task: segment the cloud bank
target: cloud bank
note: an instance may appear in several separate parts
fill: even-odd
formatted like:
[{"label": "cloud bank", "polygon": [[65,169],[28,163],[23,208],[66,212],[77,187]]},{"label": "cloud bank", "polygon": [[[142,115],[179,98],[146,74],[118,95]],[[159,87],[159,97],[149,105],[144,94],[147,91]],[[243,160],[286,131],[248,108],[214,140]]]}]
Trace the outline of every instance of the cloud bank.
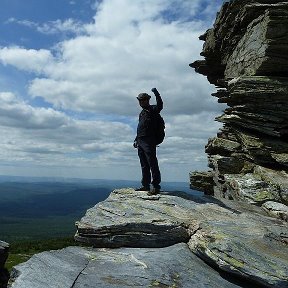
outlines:
[{"label": "cloud bank", "polygon": [[[150,92],[151,87],[157,87],[163,97],[164,105],[163,115],[166,121],[167,138],[159,150],[159,158],[164,178],[175,180],[188,179],[189,170],[206,167],[206,157],[203,150],[208,137],[213,136],[219,126],[212,121],[219,112],[219,107],[210,95],[214,88],[210,86],[205,78],[197,74],[187,65],[198,58],[203,45],[198,38],[210,25],[220,4],[213,4],[207,0],[183,1],[161,0],[155,1],[106,0],[95,3],[95,16],[87,25],[72,19],[59,20],[38,24],[34,22],[12,19],[7,22],[16,22],[44,34],[59,33],[65,31],[73,32],[73,37],[55,43],[51,49],[34,49],[17,46],[0,47],[0,62],[5,67],[11,67],[29,75],[25,95],[16,95],[10,91],[2,91],[0,97],[3,104],[1,108],[0,127],[3,133],[10,131],[9,136],[0,144],[0,156],[3,163],[28,163],[34,165],[61,167],[75,167],[75,174],[85,178],[83,171],[90,177],[96,174],[109,178],[123,178],[130,179],[139,176],[137,156],[131,145],[134,138],[139,108],[135,97],[141,92]],[[122,170],[126,164],[127,172]]]}]

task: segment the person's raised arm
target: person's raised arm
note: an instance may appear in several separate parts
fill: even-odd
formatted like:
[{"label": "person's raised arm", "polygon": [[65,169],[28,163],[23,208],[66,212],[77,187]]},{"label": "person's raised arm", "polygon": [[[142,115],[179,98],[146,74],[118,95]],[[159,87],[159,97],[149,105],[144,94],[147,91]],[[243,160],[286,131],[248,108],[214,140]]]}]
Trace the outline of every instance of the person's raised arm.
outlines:
[{"label": "person's raised arm", "polygon": [[163,102],[161,97],[160,94],[156,88],[152,88],[151,90],[154,94],[156,98],[156,104],[157,102],[156,106],[159,113],[163,108]]}]

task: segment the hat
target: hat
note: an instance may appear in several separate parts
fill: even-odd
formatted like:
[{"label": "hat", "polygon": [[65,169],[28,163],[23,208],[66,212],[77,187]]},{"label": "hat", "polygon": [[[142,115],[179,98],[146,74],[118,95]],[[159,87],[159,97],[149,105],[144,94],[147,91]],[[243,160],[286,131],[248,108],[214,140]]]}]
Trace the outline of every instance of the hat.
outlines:
[{"label": "hat", "polygon": [[140,93],[137,97],[138,100],[150,99],[152,97],[146,93]]}]

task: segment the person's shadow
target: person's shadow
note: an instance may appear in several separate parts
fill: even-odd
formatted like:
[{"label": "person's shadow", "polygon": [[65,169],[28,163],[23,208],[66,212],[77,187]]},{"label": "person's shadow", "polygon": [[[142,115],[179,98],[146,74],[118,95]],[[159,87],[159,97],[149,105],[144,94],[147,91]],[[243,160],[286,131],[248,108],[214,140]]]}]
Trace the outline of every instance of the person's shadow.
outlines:
[{"label": "person's shadow", "polygon": [[[167,195],[176,196],[181,198],[195,202],[198,204],[205,204],[209,203],[217,205],[223,208],[225,208],[237,214],[241,214],[242,212],[236,209],[226,205],[225,203],[221,201],[221,200],[209,195],[204,195],[204,194],[201,196],[190,194],[186,192],[180,191],[164,191],[166,192],[162,192],[159,194]],[[229,200],[232,204],[233,203],[232,201],[236,204],[239,201],[232,200]]]}]

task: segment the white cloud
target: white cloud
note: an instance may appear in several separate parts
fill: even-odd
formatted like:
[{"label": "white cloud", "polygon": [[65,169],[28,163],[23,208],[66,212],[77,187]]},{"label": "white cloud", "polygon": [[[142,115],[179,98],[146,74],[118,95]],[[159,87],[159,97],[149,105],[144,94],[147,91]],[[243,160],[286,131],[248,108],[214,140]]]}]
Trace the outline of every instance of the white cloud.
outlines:
[{"label": "white cloud", "polygon": [[[163,175],[174,179],[172,173],[180,173],[170,167],[196,168],[207,165],[204,150],[207,138],[214,135],[219,125],[213,122],[220,109],[216,102],[210,95],[214,89],[203,76],[198,75],[187,65],[198,58],[203,44],[198,38],[209,26],[215,8],[210,1],[133,0],[104,0],[97,6],[94,21],[87,25],[83,25],[71,19],[51,21],[41,25],[27,21],[21,24],[32,27],[42,33],[75,32],[76,36],[60,43],[51,50],[38,50],[15,47],[0,48],[0,61],[5,65],[12,65],[19,69],[32,73],[33,77],[28,86],[28,98],[41,97],[54,108],[35,107],[8,92],[0,93],[0,100],[4,102],[0,110],[0,133],[6,133],[9,129],[13,131],[6,139],[0,141],[0,161],[4,163],[7,156],[4,151],[10,151],[9,159],[46,166],[84,168],[92,170],[102,167],[105,171],[122,175],[124,166],[132,167],[126,178],[135,176],[135,167],[139,168],[137,154],[131,145],[135,135],[135,127],[140,109],[136,97],[141,92],[149,92],[152,87],[157,87],[163,96],[164,104],[163,114],[167,125],[167,138],[159,150],[159,156]],[[92,113],[95,117],[82,120],[66,114],[67,110],[73,113]],[[200,13],[208,19],[197,19],[200,7],[207,7]]]},{"label": "white cloud", "polygon": [[52,59],[51,53],[46,50],[27,50],[19,48],[5,48],[0,51],[0,59],[3,63],[13,65],[19,68],[43,73],[42,78],[36,78],[32,81],[29,90],[32,97],[40,96],[57,107],[83,111],[91,111],[101,113],[127,114],[131,115],[135,112],[133,100],[138,93],[150,90],[152,86],[157,86],[166,98],[166,105],[168,113],[189,113],[187,102],[201,104],[197,106],[193,105],[193,109],[203,110],[204,106],[198,99],[199,95],[208,95],[211,91],[204,77],[194,77],[194,71],[187,65],[199,56],[202,45],[198,38],[205,28],[202,21],[181,22],[180,20],[167,22],[165,18],[168,14],[169,8],[176,7],[178,12],[194,14],[200,2],[196,1],[172,2],[167,0],[155,1],[108,0],[102,2],[95,17],[95,23],[85,26],[89,35],[76,37],[61,43],[56,58]]},{"label": "white cloud", "polygon": [[5,47],[0,50],[0,61],[5,65],[12,65],[19,69],[30,72],[39,73],[44,72],[44,69],[47,68],[53,59],[53,57],[50,51],[43,49],[38,50],[30,49],[26,49],[19,47]]},{"label": "white cloud", "polygon": [[0,110],[0,125],[15,127],[21,127],[27,129],[53,129],[59,127],[66,124],[67,120],[65,116],[61,113],[54,110],[50,108],[35,108],[26,104],[25,102],[17,99],[12,93],[8,92],[0,93],[0,99],[1,103]]},{"label": "white cloud", "polygon": [[[131,139],[135,135],[129,125],[119,122],[75,120],[62,113],[50,108],[35,108],[24,102],[18,99],[12,93],[0,93],[0,100],[2,104],[0,111],[0,130],[1,134],[6,136],[1,138],[0,145],[0,160],[3,162],[7,161],[7,152],[9,157],[9,161],[23,161],[36,164],[44,163],[48,166],[67,166],[74,165],[75,167],[89,164],[90,168],[94,166],[112,165],[120,157],[122,153],[129,155],[132,151]],[[122,163],[126,163],[125,158]]]},{"label": "white cloud", "polygon": [[15,18],[12,17],[12,18],[7,19],[6,24],[10,24],[12,23],[31,28],[41,33],[49,35],[55,34],[64,33],[80,34],[85,33],[86,29],[83,27],[83,23],[80,22],[70,18],[63,21],[59,19],[53,21],[49,21],[45,23],[42,24],[28,20],[19,20]]},{"label": "white cloud", "polygon": [[12,17],[11,17],[4,23],[7,24],[12,24],[14,23],[25,26],[32,28],[33,28],[38,25],[35,22],[27,20],[17,20],[16,18]]},{"label": "white cloud", "polygon": [[48,22],[37,26],[37,31],[38,31],[44,34],[49,34],[66,33],[81,34],[85,32],[85,29],[83,29],[83,25],[82,23],[70,18],[64,21],[58,20]]}]

